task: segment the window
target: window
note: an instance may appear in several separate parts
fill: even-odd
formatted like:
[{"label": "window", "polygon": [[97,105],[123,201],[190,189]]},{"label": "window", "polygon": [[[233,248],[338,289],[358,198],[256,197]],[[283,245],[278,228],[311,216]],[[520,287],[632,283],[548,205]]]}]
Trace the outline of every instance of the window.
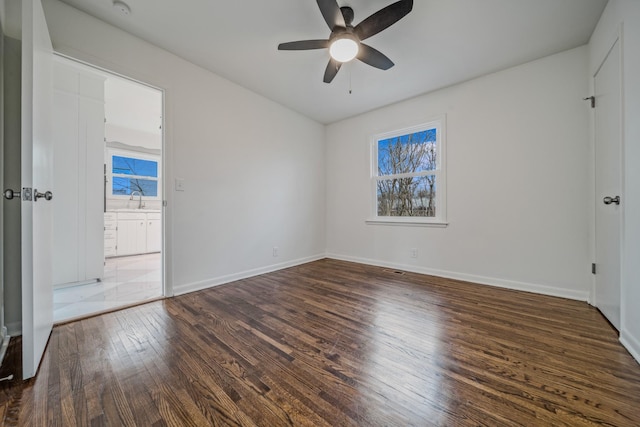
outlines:
[{"label": "window", "polygon": [[159,198],[159,168],[158,170],[159,159],[149,155],[125,152],[110,152],[111,192],[111,196],[125,196],[129,197],[133,192],[138,192],[141,196],[152,199]]},{"label": "window", "polygon": [[444,157],[444,117],[419,126],[374,136],[372,144],[372,184],[375,202],[373,219],[368,222],[404,223],[409,224],[446,225]]}]

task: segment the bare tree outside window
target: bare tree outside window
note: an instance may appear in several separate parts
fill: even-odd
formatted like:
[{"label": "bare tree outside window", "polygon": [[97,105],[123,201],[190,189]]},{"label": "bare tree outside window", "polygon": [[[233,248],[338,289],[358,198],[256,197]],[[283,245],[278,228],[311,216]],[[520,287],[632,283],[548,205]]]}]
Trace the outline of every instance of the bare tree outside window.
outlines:
[{"label": "bare tree outside window", "polygon": [[437,171],[437,131],[435,128],[377,141],[377,175],[377,216],[432,217],[436,217],[436,173],[429,171]]},{"label": "bare tree outside window", "polygon": [[131,195],[134,191],[143,196],[152,196],[154,197],[158,195],[158,162],[156,161],[124,156],[118,156],[114,155],[112,159],[112,195]]}]

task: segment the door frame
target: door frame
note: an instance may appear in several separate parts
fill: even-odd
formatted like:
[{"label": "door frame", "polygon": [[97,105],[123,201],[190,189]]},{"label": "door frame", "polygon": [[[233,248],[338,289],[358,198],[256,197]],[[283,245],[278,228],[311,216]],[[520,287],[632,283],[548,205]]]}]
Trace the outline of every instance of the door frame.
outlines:
[{"label": "door frame", "polygon": [[[9,337],[5,323],[5,319],[4,308],[5,304],[4,293],[4,253],[3,249],[4,243],[4,227],[3,223],[4,219],[4,197],[0,195],[0,291],[0,365],[1,365],[9,343]],[[0,191],[4,191],[4,117],[5,113],[4,108],[4,33],[5,10],[0,10],[1,15],[0,18],[0,164],[3,168],[3,173],[0,173]]]},{"label": "door frame", "polygon": [[161,110],[162,114],[161,127],[161,175],[160,180],[162,189],[161,228],[161,257],[162,297],[164,298],[173,296],[173,290],[172,283],[169,279],[167,258],[168,260],[167,249],[168,234],[167,231],[167,198],[169,194],[167,175],[168,171],[168,158],[166,130],[166,93],[165,89],[112,70],[55,50],[54,48],[53,54],[60,57],[99,71],[105,73],[113,75],[150,88],[161,92]]},{"label": "door frame", "polygon": [[[619,241],[619,248],[620,260],[619,264],[620,282],[620,293],[621,301],[624,294],[623,287],[624,280],[623,275],[624,270],[625,214],[626,189],[624,160],[625,156],[625,135],[624,82],[624,48],[623,23],[621,22],[611,36],[592,73],[589,81],[591,93],[595,96],[595,79],[614,48],[619,49],[620,97],[620,117],[619,121],[620,139],[618,143],[620,147],[620,163],[619,167],[620,181],[620,195],[621,199],[620,210]],[[601,201],[596,193],[596,109],[591,109],[591,184],[591,201],[590,205],[591,227],[591,251],[593,261],[597,267],[596,248],[596,207]],[[594,273],[592,280],[589,304],[597,308],[596,291],[596,277]],[[620,322],[624,317],[624,305],[620,303]]]}]

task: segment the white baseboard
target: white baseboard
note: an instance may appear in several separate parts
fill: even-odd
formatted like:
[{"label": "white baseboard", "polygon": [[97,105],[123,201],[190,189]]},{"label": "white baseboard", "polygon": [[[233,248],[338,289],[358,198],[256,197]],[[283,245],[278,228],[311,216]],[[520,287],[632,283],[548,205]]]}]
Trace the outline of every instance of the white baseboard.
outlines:
[{"label": "white baseboard", "polygon": [[307,257],[254,269],[232,274],[209,279],[202,281],[195,282],[179,285],[174,285],[173,290],[175,295],[180,295],[216,286],[243,279],[280,270],[315,261],[326,258],[327,257],[323,254]]},{"label": "white baseboard", "polygon": [[23,335],[22,334],[22,323],[23,322],[20,321],[16,322],[12,322],[7,324],[6,326],[8,335],[12,337],[19,336]]},{"label": "white baseboard", "polygon": [[627,331],[623,329],[620,334],[620,341],[625,348],[626,348],[636,361],[640,364],[640,340],[633,336]]},{"label": "white baseboard", "polygon": [[330,258],[339,260],[396,269],[475,283],[509,289],[565,298],[575,300],[589,302],[590,290],[579,291],[566,289],[545,285],[529,283],[455,272],[427,268],[364,258],[328,253],[303,258],[250,270],[200,281],[174,286],[174,295],[180,295],[263,274],[303,264],[325,258]]},{"label": "white baseboard", "polygon": [[383,261],[328,253],[325,257],[334,259],[365,264],[400,270],[458,280],[509,289],[529,292],[581,301],[588,301],[590,294],[589,290],[579,291],[566,289],[545,285],[514,281],[462,273],[427,268]]},{"label": "white baseboard", "polygon": [[4,325],[0,330],[0,366],[2,365],[4,358],[5,355],[8,348],[10,337],[11,336],[7,333],[7,329]]}]

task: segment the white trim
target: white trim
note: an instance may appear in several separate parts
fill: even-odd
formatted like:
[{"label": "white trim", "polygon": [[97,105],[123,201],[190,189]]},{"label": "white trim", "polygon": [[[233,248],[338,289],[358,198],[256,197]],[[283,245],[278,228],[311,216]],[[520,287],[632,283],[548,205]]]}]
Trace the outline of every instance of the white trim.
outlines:
[{"label": "white trim", "polygon": [[1,329],[0,338],[0,366],[1,366],[7,351],[11,336],[7,333],[7,328],[3,326]]},{"label": "white trim", "polygon": [[[171,214],[171,208],[164,204],[171,199],[171,193],[167,191],[166,184],[171,176],[166,172],[170,170],[169,155],[172,148],[168,141],[167,134],[167,118],[166,91],[165,87],[161,87],[113,70],[119,68],[117,64],[109,63],[102,66],[96,65],[102,59],[90,55],[92,63],[78,58],[82,56],[87,56],[86,53],[66,46],[73,55],[54,50],[53,53],[54,57],[63,58],[75,66],[78,64],[98,72],[106,78],[118,78],[158,91],[161,95],[161,144],[160,153],[150,153],[145,150],[139,151],[134,147],[129,148],[109,146],[110,141],[105,141],[105,162],[107,155],[107,150],[113,150],[125,152],[132,152],[159,157],[158,178],[158,196],[149,200],[161,202],[161,231],[162,235],[161,264],[161,271],[163,296],[168,297],[173,296],[172,285],[173,281],[172,272],[172,265],[167,260],[171,259],[171,246],[166,242],[170,241],[171,224],[168,218]],[[111,196],[111,200],[122,200],[130,196]],[[21,335],[21,332],[11,334],[12,329],[9,328],[11,335]],[[21,323],[15,329],[21,331]],[[111,169],[112,162],[108,162],[108,168]],[[153,80],[149,74],[145,79]]]},{"label": "white trim", "polygon": [[624,328],[623,328],[620,334],[620,339],[619,339],[621,343],[638,363],[640,364],[640,341],[633,336]]},{"label": "white trim", "polygon": [[508,289],[528,292],[586,302],[589,296],[589,290],[579,291],[564,289],[549,285],[529,283],[482,276],[464,273],[461,273],[402,264],[370,259],[328,253],[325,257],[339,260],[402,270],[422,274],[429,275],[458,280]]},{"label": "white trim", "polygon": [[326,258],[325,254],[321,254],[276,264],[266,266],[241,272],[200,281],[173,286],[173,292],[175,296],[197,291],[236,281],[264,274],[304,264]]},{"label": "white trim", "polygon": [[53,286],[54,290],[63,289],[80,286],[97,283],[101,281],[100,279],[96,278],[93,279],[85,280],[84,281],[72,282],[58,284],[54,284]]},{"label": "white trim", "polygon": [[[153,89],[164,92],[164,89],[158,86],[153,85],[141,80],[131,77],[128,75],[116,72],[109,68],[97,65],[94,63],[79,59],[78,56],[83,56],[84,53],[71,48],[77,56],[76,56],[72,56],[54,49],[53,53],[54,57],[59,57],[64,58],[72,62],[78,63],[90,68],[106,74],[109,76],[115,76],[144,86]],[[98,58],[93,58],[91,59],[100,62]]]},{"label": "white trim", "polygon": [[6,325],[8,335],[12,337],[19,336],[23,335],[22,334],[22,321],[18,321],[14,322],[11,322]]}]

